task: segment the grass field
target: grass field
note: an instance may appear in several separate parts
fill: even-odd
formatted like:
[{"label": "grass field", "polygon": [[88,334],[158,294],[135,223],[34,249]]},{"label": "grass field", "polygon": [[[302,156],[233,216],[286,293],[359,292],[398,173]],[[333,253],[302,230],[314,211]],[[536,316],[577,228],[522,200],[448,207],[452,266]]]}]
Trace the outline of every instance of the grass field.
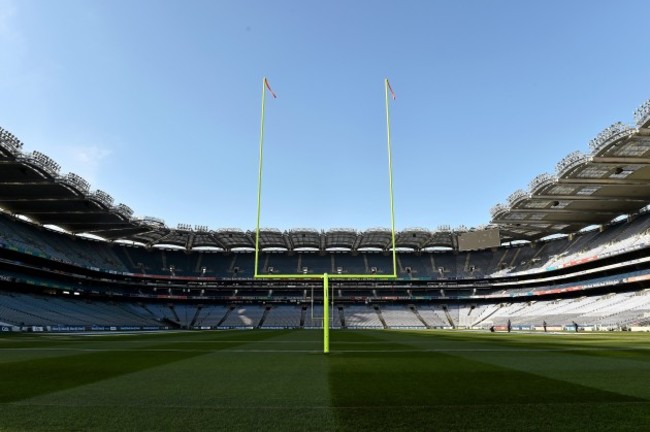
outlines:
[{"label": "grass field", "polygon": [[589,431],[650,430],[650,334],[494,334],[447,331],[333,331],[330,355],[321,354],[321,332],[289,329],[285,331],[224,331],[123,335],[94,335],[0,334],[0,431],[170,430],[349,431],[483,430],[494,431],[580,430]]}]

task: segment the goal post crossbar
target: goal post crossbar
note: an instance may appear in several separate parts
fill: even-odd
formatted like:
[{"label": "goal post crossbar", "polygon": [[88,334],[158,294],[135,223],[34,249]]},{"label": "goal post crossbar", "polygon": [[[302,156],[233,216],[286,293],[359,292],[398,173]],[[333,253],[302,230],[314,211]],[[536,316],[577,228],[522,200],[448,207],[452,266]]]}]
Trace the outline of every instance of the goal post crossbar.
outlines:
[{"label": "goal post crossbar", "polygon": [[[321,280],[325,278],[325,274],[262,274],[258,273],[253,277],[257,279],[304,279]],[[369,279],[396,279],[397,276],[390,274],[383,274],[379,275],[375,274],[327,274],[328,279],[348,279],[352,280]]]}]

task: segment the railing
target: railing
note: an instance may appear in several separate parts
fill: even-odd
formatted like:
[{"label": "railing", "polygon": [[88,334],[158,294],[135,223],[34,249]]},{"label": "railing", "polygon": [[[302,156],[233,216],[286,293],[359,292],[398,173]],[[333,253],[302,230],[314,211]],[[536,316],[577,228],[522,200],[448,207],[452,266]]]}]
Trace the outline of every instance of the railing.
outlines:
[{"label": "railing", "polygon": [[490,212],[493,219],[497,219],[497,216],[501,215],[510,211],[510,207],[504,204],[497,204],[490,209]]},{"label": "railing", "polygon": [[317,230],[312,228],[296,228],[294,229],[289,230],[289,234],[302,233],[309,233],[317,235],[321,233]]},{"label": "railing", "polygon": [[561,161],[556,164],[556,170],[558,177],[561,177],[564,173],[585,162],[589,159],[587,155],[579,151],[575,151],[564,157]]},{"label": "railing", "polygon": [[634,113],[634,119],[637,126],[641,126],[646,123],[650,120],[650,100],[645,101]]},{"label": "railing", "polygon": [[0,128],[0,146],[5,150],[12,154],[13,156],[17,156],[21,155],[21,150],[24,144],[19,140],[12,134],[4,129]]},{"label": "railing", "polygon": [[508,197],[508,201],[510,205],[511,209],[513,207],[521,201],[525,199],[529,198],[530,194],[526,191],[519,189],[514,192]]},{"label": "railing", "polygon": [[123,203],[119,203],[114,209],[115,212],[120,215],[126,219],[129,219],[133,214],[133,210],[129,207]]},{"label": "railing", "polygon": [[637,129],[631,126],[623,124],[622,122],[618,122],[611,125],[598,134],[596,138],[592,139],[589,144],[593,154],[597,154],[601,150],[608,145],[623,138],[627,137],[637,132]]},{"label": "railing", "polygon": [[140,219],[141,222],[146,225],[154,227],[164,228],[167,226],[166,225],[163,219],[155,217],[149,216],[145,216]]},{"label": "railing", "polygon": [[111,207],[113,204],[113,198],[107,193],[101,190],[96,190],[96,191],[92,193],[89,197],[94,200],[99,202],[107,207]]},{"label": "railing", "polygon": [[53,177],[57,177],[60,170],[60,166],[53,160],[49,157],[42,153],[37,151],[33,151],[32,153],[25,157],[26,162],[30,163],[37,166],[47,173]]},{"label": "railing", "polygon": [[59,181],[72,187],[76,189],[85,194],[89,192],[90,188],[90,184],[84,179],[80,176],[73,173],[69,173],[59,178]]},{"label": "railing", "polygon": [[530,193],[533,193],[542,187],[557,182],[557,176],[548,173],[544,173],[535,177],[529,184],[529,189]]}]

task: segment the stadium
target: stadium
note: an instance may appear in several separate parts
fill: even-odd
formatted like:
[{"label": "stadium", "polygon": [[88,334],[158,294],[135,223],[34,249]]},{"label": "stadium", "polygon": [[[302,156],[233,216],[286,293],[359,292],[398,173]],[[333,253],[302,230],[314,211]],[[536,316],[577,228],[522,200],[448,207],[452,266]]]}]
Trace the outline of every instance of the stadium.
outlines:
[{"label": "stadium", "polygon": [[416,431],[645,431],[650,423],[650,104],[647,88],[650,59],[642,55],[650,6],[647,2],[387,1],[212,1],[0,0],[0,432],[145,431],[411,432]]},{"label": "stadium", "polygon": [[[527,191],[518,190],[492,209],[492,222],[477,228],[406,229],[395,233],[397,279],[345,278],[345,274],[374,276],[393,272],[391,229],[259,230],[259,263],[255,273],[255,231],[181,224],[171,229],[158,217],[133,217],[133,211],[74,173],[61,174],[58,164],[42,152],[23,153],[21,141],[6,130],[0,132],[0,265],[0,323],[5,361],[2,401],[9,414],[1,421],[6,430],[133,429],[207,429],[334,430],[424,429],[446,412],[446,430],[501,430],[521,427],[530,430],[636,430],[648,420],[644,390],[635,385],[647,375],[647,342],[642,333],[650,329],[650,195],[650,100],[635,111],[635,126],[613,123],[589,143],[590,153],[571,153],[557,163],[556,173],[534,176]],[[206,356],[227,356],[217,368],[207,359],[188,367],[215,374],[197,381],[181,366],[164,375],[164,368]],[[316,356],[323,326],[333,329],[333,353],[326,360],[327,382],[323,384],[323,358]],[[330,283],[331,319],[324,323],[323,290],[318,275],[328,273],[343,277]],[[299,274],[302,279],[255,279],[254,275]],[[137,388],[123,382],[114,388],[101,383],[124,374]],[[324,386],[332,399],[325,403],[314,386]],[[228,384],[225,402],[210,395]],[[304,378],[279,392],[295,374]],[[596,376],[573,371],[574,366],[595,371]],[[543,366],[547,362],[571,365],[567,369]],[[585,415],[598,417],[598,424],[585,423]],[[298,359],[305,364],[288,369],[285,365]],[[153,376],[142,378],[139,371],[151,368]],[[504,369],[504,361],[527,364]],[[559,403],[567,397],[579,397],[581,402]],[[187,386],[202,389],[198,400]],[[611,372],[620,379],[601,381]],[[40,413],[38,418],[26,414],[32,408]],[[434,398],[429,389],[443,393]],[[118,411],[122,420],[112,423]]]}]

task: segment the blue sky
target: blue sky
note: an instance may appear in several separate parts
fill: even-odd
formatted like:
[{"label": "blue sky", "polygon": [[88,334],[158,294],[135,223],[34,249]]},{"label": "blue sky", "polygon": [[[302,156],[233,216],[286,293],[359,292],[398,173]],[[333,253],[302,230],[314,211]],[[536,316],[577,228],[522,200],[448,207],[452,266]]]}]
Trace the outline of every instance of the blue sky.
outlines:
[{"label": "blue sky", "polygon": [[642,1],[326,1],[182,1],[0,0],[0,125],[23,140],[26,151],[40,150],[61,164],[63,173],[73,171],[134,209],[136,215],[161,217],[172,227],[178,223],[252,229],[255,223],[261,80],[266,75],[279,99],[267,98],[262,225],[284,229],[348,227],[359,229],[389,225],[383,78],[388,77],[398,97],[391,105],[396,227],[476,226],[490,221],[489,209],[542,172],[551,172],[562,157],[575,150],[588,151],[588,141],[614,121],[632,122],[632,112],[650,96],[647,22],[650,4]]}]

